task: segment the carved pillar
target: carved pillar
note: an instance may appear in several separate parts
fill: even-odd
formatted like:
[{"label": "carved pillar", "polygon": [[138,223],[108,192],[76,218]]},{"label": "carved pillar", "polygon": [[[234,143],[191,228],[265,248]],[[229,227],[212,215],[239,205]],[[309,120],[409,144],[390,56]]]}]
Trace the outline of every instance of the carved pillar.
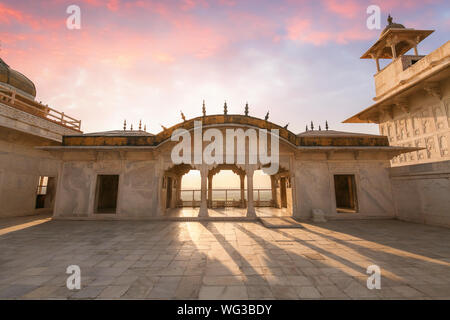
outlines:
[{"label": "carved pillar", "polygon": [[247,217],[256,217],[256,214],[254,206],[253,195],[253,178],[254,170],[253,166],[247,166],[245,172],[246,170],[247,178]]},{"label": "carved pillar", "polygon": [[241,208],[245,208],[245,174],[240,174],[240,192],[241,204]]},{"label": "carved pillar", "polygon": [[271,180],[271,185],[272,199],[272,203],[273,207],[277,207],[277,196],[276,183],[276,179],[274,175],[270,176]]},{"label": "carved pillar", "polygon": [[200,167],[201,181],[201,200],[199,213],[198,217],[207,217],[208,215],[207,200],[207,186],[208,170],[207,166],[203,165]]},{"label": "carved pillar", "polygon": [[213,176],[214,175],[210,174],[208,176],[208,207],[211,208],[212,208],[212,182]]},{"label": "carved pillar", "polygon": [[176,197],[176,207],[178,207],[181,202],[181,190],[182,176],[178,176],[177,179]]},{"label": "carved pillar", "polygon": [[391,44],[391,48],[393,57],[393,60],[397,58],[397,52],[396,54],[395,44]]}]

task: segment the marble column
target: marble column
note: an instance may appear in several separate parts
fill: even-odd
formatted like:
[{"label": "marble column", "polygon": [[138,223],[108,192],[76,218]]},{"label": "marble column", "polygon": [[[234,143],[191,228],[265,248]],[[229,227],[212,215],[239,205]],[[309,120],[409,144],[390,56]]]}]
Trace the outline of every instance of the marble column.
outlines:
[{"label": "marble column", "polygon": [[240,192],[241,204],[241,208],[245,208],[245,174],[240,174]]},{"label": "marble column", "polygon": [[273,207],[277,207],[277,200],[276,179],[274,175],[270,176],[271,180],[271,185],[272,201],[272,205]]},{"label": "marble column", "polygon": [[254,168],[250,166],[246,168],[247,180],[247,217],[256,217],[256,214],[254,206],[253,195],[253,180]]},{"label": "marble column", "polygon": [[212,183],[213,175],[209,174],[208,177],[208,207],[211,208],[212,208]]},{"label": "marble column", "polygon": [[206,166],[202,166],[200,169],[201,179],[201,200],[199,213],[198,217],[206,217],[208,216],[207,197],[207,186],[208,170]]},{"label": "marble column", "polygon": [[177,180],[176,197],[176,203],[175,207],[178,207],[181,202],[181,190],[182,176],[177,176]]}]

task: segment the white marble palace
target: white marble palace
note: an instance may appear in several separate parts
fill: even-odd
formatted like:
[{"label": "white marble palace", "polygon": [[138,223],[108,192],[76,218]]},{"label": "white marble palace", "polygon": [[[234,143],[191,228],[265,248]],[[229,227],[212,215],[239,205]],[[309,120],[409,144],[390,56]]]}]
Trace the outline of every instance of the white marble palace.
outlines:
[{"label": "white marble palace", "polygon": [[[311,126],[306,132],[295,133],[266,119],[252,118],[246,105],[241,114],[229,114],[226,103],[223,114],[207,115],[205,106],[198,117],[181,122],[156,134],[148,132],[142,127],[95,133],[82,133],[80,121],[35,100],[36,89],[32,81],[0,60],[0,217],[27,215],[43,212],[52,213],[55,219],[226,219],[256,220],[263,216],[289,216],[299,221],[313,219],[320,221],[331,219],[397,219],[450,227],[450,42],[446,43],[427,55],[419,55],[418,44],[434,30],[415,30],[394,22],[390,18],[376,43],[360,58],[376,60],[374,104],[343,122],[350,123],[377,123],[380,127],[380,135],[340,132]],[[171,151],[176,143],[170,139],[175,130],[184,129],[193,134],[195,121],[201,121],[204,130],[213,128],[223,132],[228,129],[277,129],[279,133],[279,171],[270,175],[271,187],[268,197],[262,197],[253,185],[254,171],[263,168],[263,163],[217,164],[173,164]],[[219,199],[214,198],[212,184],[215,175],[222,170],[231,170],[240,177],[240,188]],[[189,170],[199,170],[202,183],[189,199],[182,196],[182,178]],[[379,59],[392,59],[390,63],[381,70]],[[411,50],[415,51],[413,55],[406,55]]]}]

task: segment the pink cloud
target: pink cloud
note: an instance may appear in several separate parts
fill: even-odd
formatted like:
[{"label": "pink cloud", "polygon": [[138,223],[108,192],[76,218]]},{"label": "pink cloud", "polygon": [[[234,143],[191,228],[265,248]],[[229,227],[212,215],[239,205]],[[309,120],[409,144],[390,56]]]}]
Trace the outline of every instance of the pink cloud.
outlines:
[{"label": "pink cloud", "polygon": [[120,4],[119,0],[109,0],[107,3],[107,8],[112,11],[117,11],[119,8],[119,4]]},{"label": "pink cloud", "polygon": [[364,14],[366,6],[359,1],[351,0],[326,0],[324,4],[327,9],[332,12],[349,19],[353,18],[359,14],[360,15]]}]

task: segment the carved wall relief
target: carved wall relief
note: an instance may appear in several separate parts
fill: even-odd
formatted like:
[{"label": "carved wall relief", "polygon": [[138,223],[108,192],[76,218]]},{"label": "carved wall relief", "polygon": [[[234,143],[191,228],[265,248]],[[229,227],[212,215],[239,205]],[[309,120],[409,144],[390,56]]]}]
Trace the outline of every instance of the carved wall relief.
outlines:
[{"label": "carved wall relief", "polygon": [[412,136],[412,129],[410,119],[410,117],[404,119],[405,125],[406,137],[408,138]]},{"label": "carved wall relief", "polygon": [[434,115],[436,124],[438,130],[444,128],[444,124],[445,118],[444,114],[441,108],[441,106],[437,105],[439,106],[434,107],[433,110]]},{"label": "carved wall relief", "polygon": [[399,131],[401,139],[403,140],[407,138],[407,132],[406,119],[400,119],[398,124],[399,126]]},{"label": "carved wall relief", "polygon": [[448,147],[448,140],[446,136],[445,135],[438,137],[439,143],[440,153],[443,158],[449,154]]},{"label": "carved wall relief", "polygon": [[394,137],[392,125],[390,124],[388,124],[387,127],[387,132],[389,139],[390,142],[393,142],[394,141]]},{"label": "carved wall relief", "polygon": [[[417,151],[417,154],[418,160],[421,160],[425,158],[425,154],[424,150],[421,150]],[[415,146],[421,148],[425,146],[422,139],[417,139],[419,140],[415,140]]]},{"label": "carved wall relief", "polygon": [[430,127],[430,122],[428,116],[428,111],[423,111],[422,114],[422,129],[423,133],[426,133],[430,132],[431,128]]},{"label": "carved wall relief", "polygon": [[[400,163],[408,161],[407,160],[407,158],[405,153],[404,153],[400,155],[399,156],[399,161]],[[404,144],[400,144],[400,146],[404,147],[406,145]]]},{"label": "carved wall relief", "polygon": [[415,114],[414,116],[413,114],[413,125],[414,135],[420,135],[420,116],[419,114]]},{"label": "carved wall relief", "polygon": [[[415,161],[416,159],[416,152],[411,152],[407,154],[407,159],[410,161]],[[409,147],[413,147],[413,143],[408,143],[407,146]]]},{"label": "carved wall relief", "polygon": [[395,120],[394,122],[396,138],[397,140],[401,140],[403,139],[402,134],[401,126],[400,124],[400,120]]},{"label": "carved wall relief", "polygon": [[450,99],[448,99],[444,101],[444,106],[446,114],[448,121],[448,125],[450,128]]},{"label": "carved wall relief", "polygon": [[435,144],[434,137],[428,137],[427,139],[426,137],[426,142],[427,158],[430,159],[436,152],[436,148]]}]

